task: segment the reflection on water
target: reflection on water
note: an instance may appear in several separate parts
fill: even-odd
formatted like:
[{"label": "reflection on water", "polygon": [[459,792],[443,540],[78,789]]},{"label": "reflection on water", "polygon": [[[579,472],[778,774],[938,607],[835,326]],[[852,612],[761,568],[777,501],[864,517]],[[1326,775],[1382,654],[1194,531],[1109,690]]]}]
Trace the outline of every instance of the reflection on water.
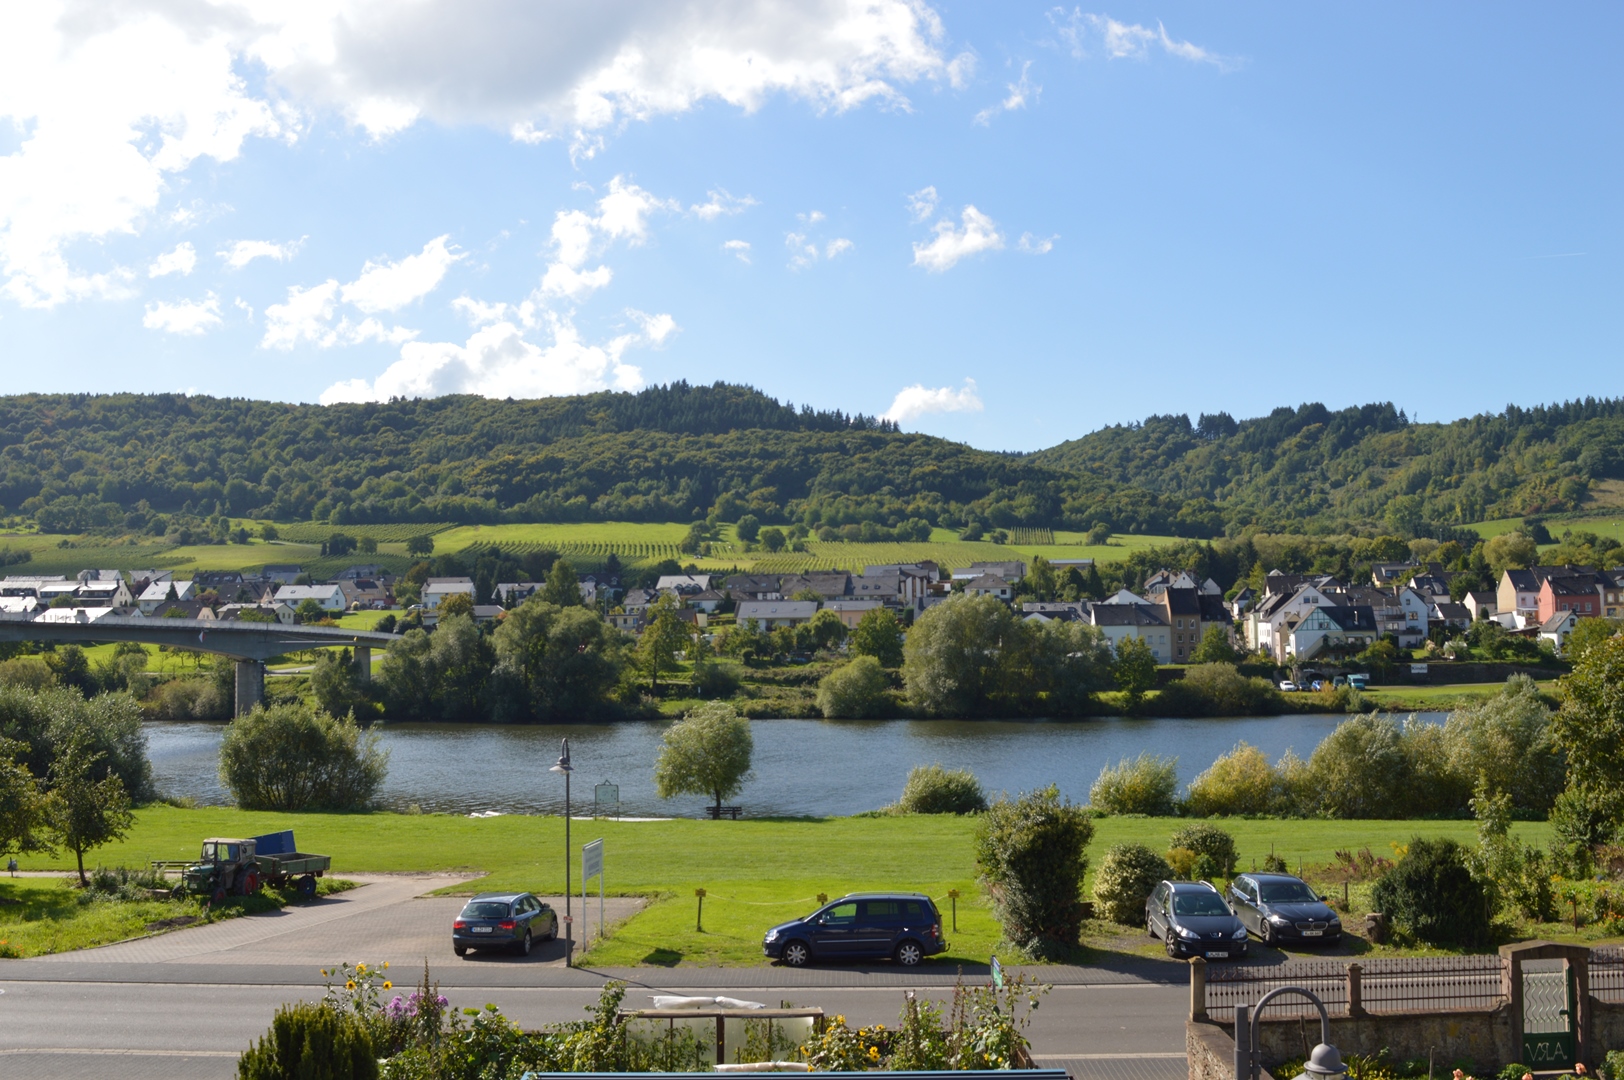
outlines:
[{"label": "reflection on water", "polygon": [[[753,722],[754,776],[737,800],[750,816],[851,814],[895,802],[911,766],[934,763],[973,770],[989,793],[1025,791],[1055,782],[1063,795],[1082,803],[1103,765],[1144,752],[1177,756],[1180,781],[1187,782],[1241,740],[1262,748],[1273,760],[1290,748],[1305,757],[1345,716],[1297,716],[1214,719],[1103,719],[1080,721],[863,721],[763,720]],[[381,801],[398,810],[417,803],[424,811],[562,813],[563,781],[548,770],[556,761],[562,738],[569,737],[574,772],[572,795],[576,812],[590,812],[593,785],[606,780],[618,784],[623,815],[698,816],[707,800],[694,796],[662,801],[655,795],[652,772],[665,724],[640,722],[599,725],[528,726],[385,724],[378,729],[391,758]],[[216,774],[223,724],[156,722],[146,725],[155,777],[162,792],[216,805],[230,802]],[[1443,713],[1421,715],[1440,723]]]}]

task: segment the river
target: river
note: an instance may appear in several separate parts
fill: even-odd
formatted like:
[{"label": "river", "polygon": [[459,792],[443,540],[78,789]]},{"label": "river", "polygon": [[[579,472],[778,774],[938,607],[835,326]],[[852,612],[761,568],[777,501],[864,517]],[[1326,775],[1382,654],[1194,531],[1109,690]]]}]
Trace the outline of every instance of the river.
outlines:
[{"label": "river", "polygon": [[[1025,791],[1052,783],[1075,802],[1084,802],[1103,765],[1147,751],[1177,757],[1181,782],[1186,783],[1242,740],[1259,747],[1275,760],[1289,748],[1306,758],[1344,715],[1293,715],[1276,717],[1184,719],[1153,718],[1070,721],[874,721],[754,720],[754,776],[735,800],[749,816],[841,815],[876,809],[897,800],[910,767],[934,763],[972,770],[989,793]],[[561,739],[569,737],[573,767],[572,796],[575,813],[591,812],[594,786],[606,781],[619,785],[620,812],[627,816],[699,816],[706,800],[691,795],[663,801],[655,795],[652,773],[665,723],[630,722],[599,725],[529,726],[386,724],[378,728],[391,760],[380,800],[389,808],[458,813],[486,812],[561,813],[564,799],[562,777],[548,771],[558,757]],[[202,805],[226,805],[230,801],[216,774],[223,724],[155,721],[145,726],[158,790],[170,796],[189,796]],[[1423,713],[1421,719],[1441,723],[1445,713]]]}]

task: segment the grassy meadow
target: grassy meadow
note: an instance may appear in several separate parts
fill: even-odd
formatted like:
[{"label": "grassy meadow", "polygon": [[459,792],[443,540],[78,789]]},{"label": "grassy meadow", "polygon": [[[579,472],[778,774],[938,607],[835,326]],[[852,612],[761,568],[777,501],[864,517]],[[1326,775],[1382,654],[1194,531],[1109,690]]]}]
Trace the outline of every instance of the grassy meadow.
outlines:
[{"label": "grassy meadow", "polygon": [[[945,816],[876,816],[818,819],[769,819],[715,822],[684,819],[649,821],[579,820],[573,823],[573,845],[603,837],[607,892],[647,896],[654,902],[587,954],[588,962],[602,965],[753,964],[761,962],[760,935],[767,926],[811,911],[820,892],[832,896],[863,889],[907,889],[928,893],[949,913],[948,890],[958,889],[958,928],[944,963],[982,963],[999,944],[999,931],[974,882],[974,819]],[[184,809],[154,805],[138,811],[136,827],[126,841],[94,851],[91,859],[103,865],[143,866],[150,860],[188,857],[205,836],[255,835],[292,827],[303,849],[332,855],[335,873],[461,871],[483,876],[445,891],[466,894],[489,888],[521,888],[554,895],[563,888],[563,823],[560,818],[517,815],[480,819],[439,815],[254,813],[225,808]],[[1416,835],[1450,837],[1472,844],[1476,835],[1471,821],[1236,820],[1221,823],[1237,837],[1242,868],[1249,868],[1273,851],[1314,878],[1313,868],[1333,861],[1335,851],[1367,848],[1384,857]],[[1098,820],[1088,859],[1096,867],[1110,845],[1131,840],[1165,850],[1177,819],[1106,818]],[[1516,835],[1537,845],[1548,842],[1545,823],[1518,823]],[[29,856],[24,869],[68,869],[68,859]],[[706,888],[703,931],[695,928],[696,888]],[[6,937],[6,916],[0,914],[0,937]]]}]

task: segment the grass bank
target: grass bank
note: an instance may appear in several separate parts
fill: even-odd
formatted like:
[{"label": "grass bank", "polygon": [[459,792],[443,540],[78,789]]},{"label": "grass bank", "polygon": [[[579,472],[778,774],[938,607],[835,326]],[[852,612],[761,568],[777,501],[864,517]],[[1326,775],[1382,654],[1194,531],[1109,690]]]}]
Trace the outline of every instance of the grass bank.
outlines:
[{"label": "grass bank", "polygon": [[[578,821],[573,824],[573,845],[603,837],[607,891],[616,895],[647,895],[655,901],[587,955],[600,965],[759,964],[759,937],[766,926],[810,911],[819,892],[832,896],[863,889],[909,889],[928,893],[948,912],[947,891],[959,890],[959,921],[947,962],[982,963],[998,945],[999,931],[974,882],[973,819],[877,816],[821,819]],[[129,840],[94,853],[103,865],[139,866],[152,859],[188,857],[205,836],[254,835],[285,828],[296,829],[301,849],[330,854],[337,873],[462,870],[486,875],[454,892],[510,887],[555,894],[563,888],[563,821],[556,817],[511,816],[477,819],[441,815],[253,813],[224,808],[184,809],[156,805],[140,810]],[[1242,868],[1274,851],[1292,866],[1309,868],[1332,861],[1335,851],[1370,847],[1380,855],[1418,835],[1475,840],[1471,821],[1351,821],[1235,820],[1221,823],[1237,837]],[[1177,819],[1107,818],[1098,821],[1089,859],[1096,867],[1108,846],[1130,840],[1164,850]],[[1518,823],[1516,834],[1537,845],[1548,842],[1545,823]],[[706,889],[703,930],[696,927],[696,888]],[[26,868],[67,867],[67,860],[28,859]]]},{"label": "grass bank", "polygon": [[[83,949],[258,912],[272,911],[297,901],[293,891],[266,888],[253,898],[236,897],[219,906],[206,905],[195,899],[89,899],[71,877],[0,878],[0,958],[24,958]],[[326,877],[319,884],[319,896],[349,890],[355,883]]]}]

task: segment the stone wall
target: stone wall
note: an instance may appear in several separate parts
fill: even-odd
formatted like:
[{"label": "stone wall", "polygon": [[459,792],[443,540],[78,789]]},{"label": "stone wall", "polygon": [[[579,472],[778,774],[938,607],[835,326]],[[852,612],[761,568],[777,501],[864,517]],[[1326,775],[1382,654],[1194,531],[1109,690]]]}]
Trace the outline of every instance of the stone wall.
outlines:
[{"label": "stone wall", "polygon": [[[1214,1023],[1203,1021],[1189,1021],[1186,1026],[1186,1043],[1189,1080],[1234,1080],[1234,1045],[1230,1031]],[[1272,1074],[1263,1069],[1259,1080],[1273,1080]]]},{"label": "stone wall", "polygon": [[1598,1064],[1608,1051],[1624,1051],[1624,1004],[1599,1002],[1593,995],[1590,1000],[1591,1011],[1590,1030],[1592,1055]]},{"label": "stone wall", "polygon": [[[1393,1062],[1432,1057],[1445,1073],[1457,1062],[1476,1062],[1478,1074],[1495,1072],[1505,1063],[1517,1060],[1521,1047],[1514,1048],[1510,1012],[1504,1006],[1491,1011],[1440,1012],[1422,1015],[1376,1014],[1359,1017],[1333,1016],[1330,1021],[1330,1041],[1346,1058],[1352,1055],[1375,1055],[1385,1048]],[[1264,1065],[1273,1067],[1287,1060],[1304,1058],[1320,1038],[1319,1018],[1268,1019],[1266,1014],[1259,1026],[1259,1048]],[[1222,1027],[1233,1055],[1233,1021]]]}]

